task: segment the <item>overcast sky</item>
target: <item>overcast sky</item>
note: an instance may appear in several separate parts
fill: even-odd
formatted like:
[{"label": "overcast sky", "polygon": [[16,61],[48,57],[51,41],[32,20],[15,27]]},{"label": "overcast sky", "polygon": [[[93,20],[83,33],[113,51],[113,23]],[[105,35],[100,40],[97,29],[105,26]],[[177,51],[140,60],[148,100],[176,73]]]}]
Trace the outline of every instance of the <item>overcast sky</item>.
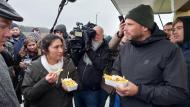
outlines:
[{"label": "overcast sky", "polygon": [[[68,5],[65,5],[59,18],[57,24],[64,24],[67,26],[68,32],[74,27],[76,26],[75,23],[77,22],[81,22],[85,24],[89,21],[95,23],[96,21],[96,14],[97,16],[97,24],[103,27],[106,35],[112,35],[118,30],[118,26],[119,22],[118,17],[119,14],[113,5],[111,1],[112,0],[76,0],[76,2],[72,3],[69,2]],[[24,17],[24,21],[23,22],[19,22],[18,24],[30,26],[34,26],[41,27],[51,28],[54,22],[58,12],[58,7],[60,3],[63,0],[9,0],[9,2],[8,3],[12,5],[15,10],[18,11],[19,14]],[[169,21],[171,21],[171,15],[162,15],[161,17],[163,21],[164,24]],[[157,16],[156,15],[155,20],[159,25],[161,27],[160,21],[159,20]]]}]

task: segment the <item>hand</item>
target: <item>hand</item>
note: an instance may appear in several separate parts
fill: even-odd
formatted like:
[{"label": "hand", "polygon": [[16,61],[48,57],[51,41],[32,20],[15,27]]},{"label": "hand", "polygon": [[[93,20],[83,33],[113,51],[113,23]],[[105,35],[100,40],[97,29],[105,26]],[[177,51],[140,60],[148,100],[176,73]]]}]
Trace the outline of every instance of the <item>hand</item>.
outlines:
[{"label": "hand", "polygon": [[64,90],[68,92],[69,92],[65,87],[64,88],[62,84],[63,91]]},{"label": "hand", "polygon": [[170,38],[169,38],[172,43],[176,43],[176,37],[173,35],[171,35]]},{"label": "hand", "polygon": [[118,32],[119,37],[123,37],[124,35],[124,29],[125,23],[122,21],[119,26],[119,34]]},{"label": "hand", "polygon": [[121,96],[135,96],[138,92],[138,86],[133,83],[129,81],[128,80],[128,85],[126,86],[121,86],[116,88],[116,92]]},{"label": "hand", "polygon": [[20,61],[19,66],[24,69],[24,68],[28,68],[27,67],[26,63],[22,62],[21,63]]},{"label": "hand", "polygon": [[49,84],[55,83],[58,79],[58,77],[56,73],[50,73],[46,75],[45,80],[49,82],[47,83],[51,83]]}]

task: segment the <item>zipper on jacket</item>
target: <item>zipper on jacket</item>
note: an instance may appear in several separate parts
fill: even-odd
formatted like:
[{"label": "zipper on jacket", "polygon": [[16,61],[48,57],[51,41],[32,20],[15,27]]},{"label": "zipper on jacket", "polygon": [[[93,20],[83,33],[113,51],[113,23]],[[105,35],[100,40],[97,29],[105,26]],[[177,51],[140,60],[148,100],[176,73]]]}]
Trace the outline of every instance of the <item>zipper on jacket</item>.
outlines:
[{"label": "zipper on jacket", "polygon": [[83,82],[84,73],[85,75],[86,69],[88,64],[85,64],[85,66],[84,70],[82,74],[82,80]]}]

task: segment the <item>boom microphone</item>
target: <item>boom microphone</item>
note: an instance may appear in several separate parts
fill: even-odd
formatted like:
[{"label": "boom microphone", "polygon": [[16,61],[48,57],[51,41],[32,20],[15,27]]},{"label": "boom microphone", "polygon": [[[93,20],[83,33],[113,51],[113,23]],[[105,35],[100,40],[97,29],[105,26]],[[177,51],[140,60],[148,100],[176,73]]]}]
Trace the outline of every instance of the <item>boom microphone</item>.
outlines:
[{"label": "boom microphone", "polygon": [[54,28],[56,24],[61,12],[65,4],[66,6],[68,2],[75,2],[77,0],[62,0],[59,6],[58,13],[58,14],[52,27],[50,30],[50,33],[53,33]]}]

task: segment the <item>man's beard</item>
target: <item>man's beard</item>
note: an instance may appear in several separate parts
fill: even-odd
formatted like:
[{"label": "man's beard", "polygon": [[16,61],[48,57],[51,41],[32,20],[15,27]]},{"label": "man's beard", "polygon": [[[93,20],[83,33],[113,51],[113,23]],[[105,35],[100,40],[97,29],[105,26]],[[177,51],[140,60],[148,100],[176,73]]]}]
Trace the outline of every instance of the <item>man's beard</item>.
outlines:
[{"label": "man's beard", "polygon": [[129,40],[138,41],[142,41],[140,40],[144,37],[141,35],[134,35],[136,36],[131,36],[131,39]]},{"label": "man's beard", "polygon": [[19,36],[19,34],[15,35],[14,33],[12,36],[14,38],[18,38]]},{"label": "man's beard", "polygon": [[124,32],[124,37],[125,35],[128,39],[129,40],[138,41],[141,37],[142,39],[142,35],[138,34],[140,35],[132,35],[125,33]]}]

